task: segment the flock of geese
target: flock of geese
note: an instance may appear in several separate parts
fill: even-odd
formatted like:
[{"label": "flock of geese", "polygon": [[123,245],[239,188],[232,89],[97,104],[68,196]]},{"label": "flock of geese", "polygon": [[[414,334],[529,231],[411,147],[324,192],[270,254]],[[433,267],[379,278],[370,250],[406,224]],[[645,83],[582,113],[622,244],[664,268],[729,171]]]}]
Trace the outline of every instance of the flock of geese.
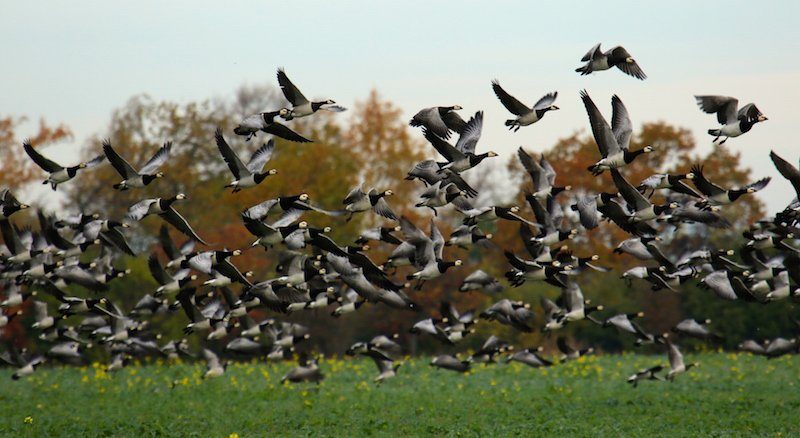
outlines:
[{"label": "flock of geese", "polygon": [[[229,359],[260,357],[281,361],[299,355],[299,365],[284,376],[283,381],[320,381],[324,376],[315,356],[302,346],[312,335],[304,325],[279,320],[283,314],[328,308],[331,317],[345,317],[366,305],[385,306],[408,314],[410,334],[433,338],[448,347],[475,333],[475,324],[503,324],[522,332],[554,332],[573,324],[597,324],[634,339],[636,345],[663,344],[670,364],[637,371],[627,380],[635,386],[641,380],[671,380],[697,364],[685,363],[676,340],[692,337],[710,342],[720,339],[706,320],[685,319],[668,334],[648,333],[640,323],[643,313],[617,313],[588,299],[580,287],[580,274],[586,270],[606,271],[597,255],[574,252],[565,243],[607,220],[631,235],[612,251],[643,261],[643,265],[624,272],[622,278],[650,283],[653,290],[679,291],[683,283],[697,281],[721,299],[760,303],[800,297],[800,249],[792,244],[799,235],[800,201],[796,198],[777,216],[757,222],[743,233],[748,242],[737,250],[698,248],[677,260],[666,256],[661,243],[677,226],[726,227],[725,207],[768,186],[768,177],[742,187],[723,187],[707,179],[700,164],[681,174],[656,174],[640,182],[627,179],[624,168],[643,154],[657,153],[652,146],[629,150],[633,126],[625,105],[616,94],[611,100],[611,124],[586,91],[579,93],[600,153],[588,172],[610,175],[604,192],[574,196],[569,186],[558,185],[556,172],[547,158],[518,149],[518,158],[530,177],[532,189],[524,195],[528,206],[474,205],[477,192],[462,176],[497,153],[480,150],[483,111],[463,119],[458,105],[423,108],[410,121],[442,158],[416,163],[405,179],[419,183],[418,210],[432,213],[429,221],[418,225],[391,209],[392,188],[364,186],[363,181],[344,198],[340,209],[324,209],[304,193],[266,200],[241,212],[242,224],[255,238],[252,244],[279,253],[275,277],[258,281],[233,263],[242,250],[211,248],[179,212],[185,193],[171,194],[134,203],[122,219],[82,213],[49,215],[38,210],[38,230],[14,226],[12,215],[30,207],[3,189],[0,226],[5,244],[0,252],[1,328],[25,312],[33,312],[28,333],[47,343],[49,350],[38,354],[10,345],[0,357],[15,368],[14,380],[29,375],[47,360],[81,364],[87,349],[107,350],[109,372],[122,368],[131,358],[145,356],[200,357],[207,362],[205,377],[222,376]],[[279,68],[276,78],[290,106],[245,117],[232,133],[250,140],[266,132],[265,142],[244,161],[218,129],[213,137],[232,178],[226,187],[236,192],[258,186],[278,172],[266,166],[275,152],[274,136],[293,142],[312,142],[283,123],[323,111],[344,112],[333,100],[309,101]],[[484,293],[497,299],[487,309],[463,311],[444,301],[437,312],[420,308],[414,299],[427,282],[463,269],[461,260],[444,257],[446,245],[457,251],[493,247],[486,225],[500,220],[517,223],[524,254],[503,251],[509,265],[503,279],[494,278],[481,269],[462,273],[461,293]],[[165,174],[159,170],[169,159],[174,145],[167,140],[146,163],[133,165],[125,157],[125,146],[104,142],[97,158],[68,167],[46,158],[26,140],[24,150],[47,175],[44,182],[53,189],[108,161],[121,177],[111,190],[136,190],[154,183]],[[134,308],[121,309],[108,291],[111,283],[124,280],[127,270],[117,267],[119,254],[136,255],[126,239],[126,231],[151,215],[164,220],[158,238],[167,260],[153,251],[147,261],[158,288],[143,294]],[[431,360],[431,366],[464,373],[476,363],[517,361],[532,367],[547,367],[594,351],[557,336],[560,357],[544,357],[542,347],[518,349],[493,334],[470,356],[439,354]],[[766,119],[753,103],[740,108],[735,97],[695,96],[701,111],[716,114],[720,126],[708,131],[717,139],[738,137]],[[378,369],[377,382],[396,376],[403,351],[397,333],[355,342],[345,354],[372,357]],[[514,131],[541,121],[555,106],[557,91],[546,94],[532,106],[522,103],[493,80],[491,89],[513,117],[504,124]],[[349,221],[356,215],[375,215],[368,222],[383,224],[364,230],[355,242],[336,242],[328,235],[330,228],[317,228],[302,218],[310,210]],[[634,59],[621,45],[603,53],[597,44],[583,57],[582,76],[615,67],[640,80],[647,77]],[[557,299],[542,298],[539,306],[500,297],[506,285],[515,287],[527,282],[545,282],[562,290]],[[769,357],[798,352],[798,338],[778,338],[768,342],[744,341],[740,349]],[[185,319],[184,338],[164,339],[151,322],[154,314]],[[462,223],[446,238],[437,227],[438,210],[450,207]],[[800,195],[800,170],[772,152],[774,164]],[[385,245],[393,249],[387,260],[374,260],[369,253],[370,245]],[[44,293],[61,303],[56,309],[37,298]],[[189,336],[201,339],[200,352],[190,351]],[[259,308],[275,315],[258,321],[253,315]],[[187,237],[183,242],[172,241],[170,227]],[[664,194],[665,203],[653,203],[651,196],[656,191]]]}]

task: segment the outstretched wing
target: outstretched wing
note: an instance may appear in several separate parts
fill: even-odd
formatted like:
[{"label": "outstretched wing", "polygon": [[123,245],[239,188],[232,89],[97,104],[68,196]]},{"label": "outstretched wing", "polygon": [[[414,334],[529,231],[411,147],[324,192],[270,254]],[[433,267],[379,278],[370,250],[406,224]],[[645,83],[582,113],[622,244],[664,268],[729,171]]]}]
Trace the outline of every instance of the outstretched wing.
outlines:
[{"label": "outstretched wing", "polygon": [[237,180],[250,173],[247,166],[244,165],[236,153],[231,148],[224,139],[221,128],[217,128],[215,132],[215,138],[217,146],[224,160],[232,173]]},{"label": "outstretched wing", "polygon": [[156,152],[140,170],[140,174],[145,175],[153,174],[160,166],[166,162],[169,157],[171,152],[172,142],[168,141]]},{"label": "outstretched wing", "polygon": [[284,68],[279,68],[277,72],[277,79],[283,93],[287,100],[292,103],[293,106],[299,106],[309,102],[306,98],[294,84],[290,80],[283,69]]},{"label": "outstretched wing", "polygon": [[111,145],[110,141],[106,139],[103,142],[103,150],[110,163],[123,179],[128,179],[136,177],[138,174],[134,168],[123,158],[115,151]]},{"label": "outstretched wing", "polygon": [[52,173],[59,171],[63,169],[63,167],[53,161],[48,159],[35,150],[28,140],[24,140],[23,145],[24,149],[28,156],[40,167],[47,172]]},{"label": "outstretched wing", "polygon": [[497,80],[493,80],[492,83],[492,87],[495,94],[506,109],[513,114],[520,116],[531,112],[531,109],[514,97],[509,94],[502,88]]}]

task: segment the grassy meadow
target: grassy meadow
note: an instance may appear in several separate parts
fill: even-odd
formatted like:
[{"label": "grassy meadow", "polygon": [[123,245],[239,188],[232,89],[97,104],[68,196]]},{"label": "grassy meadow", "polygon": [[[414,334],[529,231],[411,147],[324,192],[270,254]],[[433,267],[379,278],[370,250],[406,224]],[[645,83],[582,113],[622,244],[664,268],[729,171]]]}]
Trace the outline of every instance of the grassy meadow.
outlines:
[{"label": "grassy meadow", "polygon": [[0,433],[4,436],[198,436],[229,437],[293,435],[308,436],[411,435],[427,434],[464,436],[565,434],[569,436],[628,435],[682,436],[693,435],[795,435],[800,433],[800,387],[800,357],[790,356],[770,360],[745,354],[705,353],[686,356],[686,360],[702,363],[672,383],[644,381],[635,389],[624,381],[634,370],[666,362],[665,356],[632,355],[588,357],[549,368],[532,369],[520,364],[478,365],[467,375],[431,368],[426,359],[405,360],[398,377],[377,386],[372,380],[377,373],[371,360],[325,359],[320,363],[326,378],[322,384],[280,384],[280,379],[292,363],[232,363],[221,378],[203,380],[204,364],[143,364],[130,366],[112,375],[101,366],[42,368],[26,380],[12,381],[9,369],[0,370]]}]

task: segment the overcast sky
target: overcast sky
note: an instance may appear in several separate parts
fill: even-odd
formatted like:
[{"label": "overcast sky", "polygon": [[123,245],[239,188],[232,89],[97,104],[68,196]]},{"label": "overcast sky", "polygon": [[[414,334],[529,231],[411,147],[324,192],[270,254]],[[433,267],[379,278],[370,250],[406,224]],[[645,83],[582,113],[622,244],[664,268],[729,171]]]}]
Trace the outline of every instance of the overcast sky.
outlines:
[{"label": "overcast sky", "polygon": [[[401,107],[408,117],[424,106],[460,104],[464,117],[479,109],[486,110],[483,147],[509,156],[521,144],[532,150],[543,149],[576,130],[588,131],[588,122],[577,92],[585,87],[610,120],[610,96],[616,92],[624,101],[636,126],[643,121],[663,120],[692,129],[702,152],[708,150],[712,139],[705,131],[716,126],[715,118],[698,111],[693,94],[725,94],[756,104],[770,119],[744,136],[727,141],[726,146],[740,152],[756,178],[772,174],[774,180],[761,195],[772,212],[783,208],[794,195],[789,184],[779,177],[768,157],[771,148],[796,164],[800,153],[794,133],[800,114],[795,104],[800,100],[800,31],[797,27],[800,1],[754,3],[750,1],[594,2],[407,1],[401,2],[352,1],[209,2],[190,1],[85,2],[5,2],[0,19],[0,38],[4,46],[0,113],[66,123],[75,133],[74,145],[62,144],[46,150],[56,159],[67,156],[90,135],[104,130],[111,111],[135,94],[146,93],[158,100],[192,101],[227,94],[243,83],[275,83],[275,69],[281,65],[307,96],[329,97],[348,107],[374,89]],[[494,96],[489,83],[495,77],[513,95],[530,104],[553,89],[560,93],[556,104],[562,109],[533,126],[509,134],[501,124],[509,116]],[[582,77],[573,71],[584,53],[598,41],[607,49],[621,43],[632,53],[648,76],[644,83],[615,70]],[[29,124],[21,135],[32,134],[36,125]]]}]

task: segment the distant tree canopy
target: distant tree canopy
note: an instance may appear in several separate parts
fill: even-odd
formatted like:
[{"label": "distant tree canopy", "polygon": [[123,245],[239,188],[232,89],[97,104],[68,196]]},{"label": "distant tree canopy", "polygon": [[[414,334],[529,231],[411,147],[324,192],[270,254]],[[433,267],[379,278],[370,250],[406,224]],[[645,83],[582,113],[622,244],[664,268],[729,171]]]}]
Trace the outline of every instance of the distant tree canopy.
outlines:
[{"label": "distant tree canopy", "polygon": [[[23,140],[17,132],[21,124],[25,122],[25,118],[6,117],[0,117],[0,151],[2,151],[2,159],[0,159],[0,188],[8,188],[16,190],[28,183],[39,179],[42,174],[40,170],[25,153],[21,145]],[[37,132],[28,138],[35,147],[44,147],[63,140],[72,140],[72,134],[69,128],[63,124],[52,126],[40,119]],[[40,179],[45,180],[45,176]]]},{"label": "distant tree canopy", "polygon": [[[135,96],[112,113],[107,128],[89,141],[84,156],[95,156],[105,138],[135,167],[141,166],[165,141],[173,141],[172,156],[163,169],[166,177],[143,189],[120,192],[109,189],[120,178],[110,165],[103,165],[64,185],[68,209],[122,219],[128,207],[141,199],[185,193],[190,201],[175,205],[203,238],[217,247],[248,248],[254,239],[242,226],[239,211],[276,196],[307,193],[315,203],[331,210],[342,208],[341,200],[363,177],[366,188],[391,189],[398,195],[387,199],[393,209],[427,231],[429,218],[413,206],[421,184],[402,180],[416,162],[436,155],[418,131],[411,131],[398,108],[374,91],[347,113],[334,116],[324,113],[290,122],[292,129],[315,141],[304,145],[276,139],[276,151],[267,166],[279,172],[254,189],[232,194],[222,188],[232,179],[214,141],[214,130],[221,127],[230,146],[245,158],[265,140],[262,135],[248,142],[232,134],[232,127],[246,115],[283,106],[281,94],[271,87],[249,86],[239,88],[231,98],[181,104],[156,101],[147,96]],[[723,327],[726,333],[748,335],[758,327],[766,327],[764,335],[777,334],[786,318],[771,304],[765,313],[719,302],[711,293],[688,287],[682,293],[652,292],[641,282],[628,287],[618,275],[638,262],[630,257],[611,254],[614,245],[629,237],[617,227],[604,224],[568,245],[580,256],[599,254],[600,264],[614,269],[611,273],[581,275],[579,284],[592,302],[620,312],[646,310],[649,331],[664,330],[686,316],[739,318],[740,326]],[[381,305],[369,306],[344,320],[329,318],[316,310],[292,315],[288,318],[311,326],[317,348],[326,352],[341,352],[353,338],[403,331],[426,314],[437,315],[440,300],[452,301],[461,309],[484,307],[498,297],[457,292],[461,279],[479,267],[498,278],[509,268],[500,248],[522,249],[517,225],[501,221],[492,232],[495,249],[469,251],[447,248],[445,258],[464,260],[465,266],[429,283],[422,292],[410,292],[414,300],[423,306],[423,312],[392,311]],[[657,149],[624,169],[624,175],[634,184],[660,170],[686,174],[693,164],[704,164],[707,177],[722,185],[744,185],[751,179],[750,170],[742,166],[739,155],[719,145],[706,156],[699,156],[689,131],[660,122],[642,124],[631,141],[632,150],[651,145]],[[543,153],[558,171],[558,184],[573,186],[573,191],[558,196],[568,212],[569,199],[577,194],[594,193],[614,187],[608,174],[595,178],[585,168],[598,160],[599,154],[591,135],[576,133],[564,138]],[[662,245],[672,258],[699,246],[734,249],[741,241],[738,230],[764,215],[762,203],[750,195],[724,211],[734,227],[707,233],[700,227],[684,226]],[[529,181],[515,157],[508,163],[498,160],[464,174],[483,193],[493,194],[481,203],[517,202],[526,217],[533,217],[522,195]],[[154,238],[162,221],[147,217],[130,240],[143,254],[125,261],[132,272],[125,281],[114,282],[111,295],[126,309],[157,286],[145,264],[147,252],[158,251]],[[0,144],[9,152],[1,164],[0,185],[15,187],[40,177],[41,171],[31,167],[14,132],[15,120],[0,118]],[[352,243],[362,228],[382,223],[373,215],[360,215],[348,223],[311,213],[306,218],[313,226],[333,226],[332,238],[342,245]],[[254,271],[256,280],[271,279],[278,248],[266,252],[256,247],[235,260],[241,269]],[[605,349],[620,349],[620,336],[587,323],[564,329]],[[523,299],[537,307],[540,296],[557,297],[558,289],[545,284],[529,282],[521,287],[506,289],[502,296]],[[522,334],[490,322],[479,327],[525,346],[549,341],[539,333]],[[33,143],[44,144],[71,137],[67,127],[51,128],[43,122]],[[460,215],[442,208],[438,223],[445,236],[460,223]],[[178,337],[184,321],[182,315],[164,321],[166,332]],[[377,263],[383,262],[391,249],[378,244],[368,252]],[[433,340],[419,339],[419,349],[441,348]],[[475,347],[482,339],[473,335],[465,344]],[[181,243],[185,238],[173,230],[173,238]]]}]

